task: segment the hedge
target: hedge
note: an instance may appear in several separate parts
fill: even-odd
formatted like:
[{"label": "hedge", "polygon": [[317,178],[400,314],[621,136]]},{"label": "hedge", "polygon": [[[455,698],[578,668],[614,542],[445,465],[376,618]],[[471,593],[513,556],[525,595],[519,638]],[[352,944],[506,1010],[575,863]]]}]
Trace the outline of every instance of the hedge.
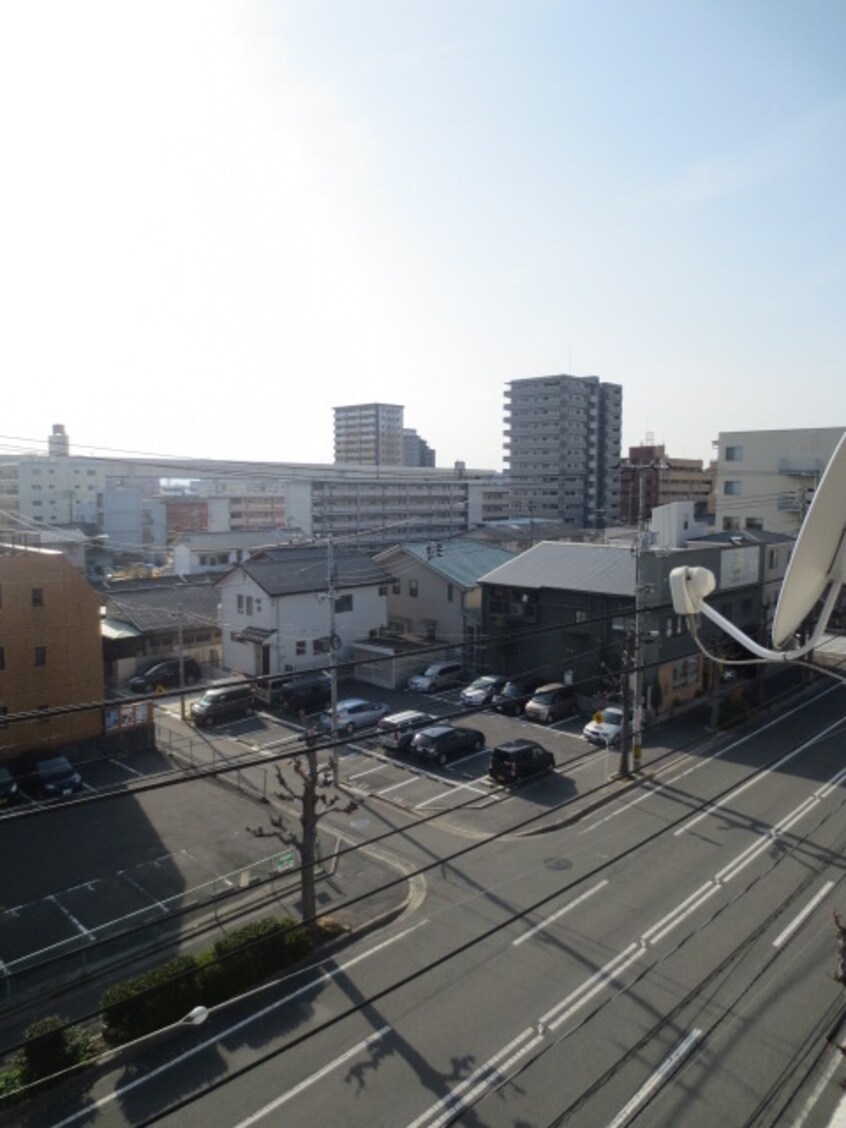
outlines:
[{"label": "hedge", "polygon": [[260,918],[217,940],[213,946],[195,955],[184,955],[107,989],[101,1000],[103,1015],[103,1038],[107,1045],[116,1046],[180,1021],[197,1005],[211,1006],[236,996],[298,960],[310,951],[310,942],[304,928],[290,918]]}]

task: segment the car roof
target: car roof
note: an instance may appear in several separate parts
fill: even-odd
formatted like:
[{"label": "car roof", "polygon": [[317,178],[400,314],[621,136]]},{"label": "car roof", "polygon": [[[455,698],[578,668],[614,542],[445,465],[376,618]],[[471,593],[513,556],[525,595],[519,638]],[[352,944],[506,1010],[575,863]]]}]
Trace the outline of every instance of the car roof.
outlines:
[{"label": "car roof", "polygon": [[455,726],[445,723],[427,726],[426,728],[422,729],[418,735],[430,737],[434,737],[446,732],[453,731]]},{"label": "car roof", "polygon": [[497,746],[494,751],[496,752],[509,754],[521,751],[525,749],[534,747],[543,748],[537,741],[521,738],[506,742]]},{"label": "car roof", "polygon": [[373,703],[361,698],[354,697],[343,699],[337,702],[336,708],[340,709],[345,708],[349,708],[356,705],[369,705]]},{"label": "car roof", "polygon": [[387,715],[381,719],[380,724],[386,726],[390,724],[397,724],[423,718],[430,719],[431,715],[417,710],[407,710]]}]

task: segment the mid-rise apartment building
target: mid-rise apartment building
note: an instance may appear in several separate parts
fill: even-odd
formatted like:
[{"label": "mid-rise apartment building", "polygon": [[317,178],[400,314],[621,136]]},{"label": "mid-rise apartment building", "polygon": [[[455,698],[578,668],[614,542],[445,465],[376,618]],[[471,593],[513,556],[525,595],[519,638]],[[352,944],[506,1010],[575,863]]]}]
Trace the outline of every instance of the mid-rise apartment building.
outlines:
[{"label": "mid-rise apartment building", "polygon": [[715,494],[715,529],[719,531],[751,529],[796,535],[812,498],[814,490],[844,431],[843,426],[833,428],[723,432],[719,433]]},{"label": "mid-rise apartment building", "polygon": [[[103,656],[100,626],[100,596],[60,551],[20,546],[1,546],[0,551],[0,713],[10,719],[0,730],[0,759],[13,760],[101,735],[103,726],[100,708],[55,715],[49,712],[60,707],[102,701],[104,694]],[[16,721],[11,719],[20,713],[34,715],[34,719]]]},{"label": "mid-rise apartment building", "polygon": [[403,407],[399,405],[372,403],[334,407],[334,462],[342,464],[396,466],[403,466]]},{"label": "mid-rise apartment building", "polygon": [[713,488],[716,470],[714,465],[706,469],[701,460],[668,457],[664,446],[651,444],[629,448],[628,458],[623,460],[620,470],[620,519],[624,524],[636,525],[641,520],[648,521],[654,509],[680,501],[692,501],[698,514],[706,511]]},{"label": "mid-rise apartment building", "polygon": [[554,375],[510,381],[505,392],[505,460],[511,492],[511,516],[533,516],[553,519],[577,527],[596,528],[617,520],[619,512],[619,472],[622,420],[622,386],[601,381],[595,376]]}]

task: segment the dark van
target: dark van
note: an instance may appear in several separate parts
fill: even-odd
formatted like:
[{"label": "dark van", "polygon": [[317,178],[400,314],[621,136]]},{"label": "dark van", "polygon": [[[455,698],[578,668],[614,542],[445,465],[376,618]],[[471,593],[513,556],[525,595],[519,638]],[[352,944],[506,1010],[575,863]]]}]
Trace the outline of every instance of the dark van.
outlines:
[{"label": "dark van", "polygon": [[291,675],[275,675],[260,678],[253,684],[253,695],[257,703],[266,706],[276,707],[284,712],[295,715],[320,711],[331,701],[331,680],[328,675],[322,672]]},{"label": "dark van", "polygon": [[200,700],[192,704],[191,709],[192,720],[199,727],[244,717],[252,712],[253,704],[252,688],[248,682],[240,685],[234,685],[208,689]]}]

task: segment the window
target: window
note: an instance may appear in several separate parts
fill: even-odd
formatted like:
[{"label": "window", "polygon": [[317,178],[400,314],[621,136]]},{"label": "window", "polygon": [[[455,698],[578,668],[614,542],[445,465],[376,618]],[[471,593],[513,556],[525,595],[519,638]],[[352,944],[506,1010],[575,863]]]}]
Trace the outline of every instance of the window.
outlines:
[{"label": "window", "polygon": [[450,583],[447,586],[447,602],[454,602],[454,585]]},{"label": "window", "polygon": [[378,592],[378,596],[387,596],[388,592],[388,585],[379,585]]},{"label": "window", "polygon": [[699,680],[699,657],[685,658],[673,665],[673,688],[681,688],[690,685],[698,684]]},{"label": "window", "polygon": [[297,656],[305,656],[307,653],[307,644],[305,640],[297,640],[295,644],[295,652]]},{"label": "window", "polygon": [[37,587],[32,589],[32,593],[31,597],[32,601],[32,606],[42,607],[44,604],[43,588]]},{"label": "window", "polygon": [[763,530],[763,519],[759,517],[747,517],[745,521],[745,528],[751,530]]},{"label": "window", "polygon": [[253,616],[253,596],[246,596],[244,600],[244,608],[246,616]]},{"label": "window", "polygon": [[348,593],[341,596],[338,596],[335,601],[335,609],[336,613],[353,611],[353,597],[351,593]]},{"label": "window", "polygon": [[236,601],[237,611],[239,614],[243,614],[244,610],[244,596],[241,594],[239,594]]},{"label": "window", "polygon": [[737,496],[741,495],[741,482],[738,480],[726,480],[724,483],[724,494],[730,496]]},{"label": "window", "polygon": [[409,591],[408,593],[410,597],[418,597],[418,580],[409,580]]},{"label": "window", "polygon": [[34,662],[35,666],[45,666],[47,662],[47,654],[46,647],[42,646],[36,646],[34,652]]},{"label": "window", "polygon": [[312,649],[314,655],[319,655],[328,654],[330,650],[330,642],[329,637],[313,640]]},{"label": "window", "polygon": [[582,609],[576,609],[575,614],[574,621],[577,623],[581,623],[586,622],[588,618],[588,614],[586,610]]},{"label": "window", "polygon": [[743,458],[743,447],[739,445],[726,447],[725,456],[726,461],[741,461]]},{"label": "window", "polygon": [[401,595],[401,586],[400,582],[395,582],[392,586],[392,593],[395,595]]},{"label": "window", "polygon": [[724,531],[740,531],[740,520],[736,517],[723,517],[722,527]]}]

